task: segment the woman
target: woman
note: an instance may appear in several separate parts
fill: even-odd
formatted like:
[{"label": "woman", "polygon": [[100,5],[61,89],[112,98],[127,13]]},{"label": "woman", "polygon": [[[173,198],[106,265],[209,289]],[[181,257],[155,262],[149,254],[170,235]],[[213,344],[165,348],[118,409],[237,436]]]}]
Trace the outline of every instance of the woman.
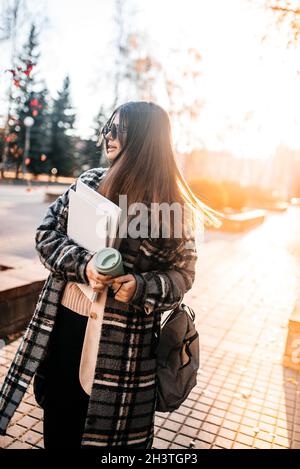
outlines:
[{"label": "woman", "polygon": [[[69,189],[76,189],[76,182],[51,205],[36,233],[36,248],[42,263],[49,269],[50,273],[40,294],[34,314],[3,384],[0,394],[0,433],[5,434],[8,423],[34,375],[37,401],[44,407],[44,439],[46,448],[95,448],[111,446],[127,446],[133,448],[152,448],[156,399],[156,375],[155,338],[160,326],[161,313],[177,306],[194,283],[197,254],[195,242],[195,217],[190,218],[192,223],[187,231],[186,219],[182,217],[184,235],[175,237],[175,222],[155,219],[159,232],[159,237],[123,237],[119,246],[126,275],[114,278],[98,274],[93,267],[93,253],[80,246],[67,236]],[[148,208],[152,202],[179,203],[181,207],[187,201],[195,214],[198,209],[207,223],[218,223],[211,210],[193,195],[177,167],[172,146],[170,124],[167,113],[160,106],[147,102],[128,102],[115,110],[103,130],[109,168],[94,168],[83,173],[79,179],[117,204],[120,193],[128,196],[127,203],[143,202]],[[98,349],[96,366],[90,395],[81,387],[78,375],[81,351],[90,304],[84,302],[75,286],[79,283],[90,285],[96,291],[102,292],[106,285],[110,286],[105,304],[101,336]],[[163,237],[163,226],[170,227],[169,237]]]}]

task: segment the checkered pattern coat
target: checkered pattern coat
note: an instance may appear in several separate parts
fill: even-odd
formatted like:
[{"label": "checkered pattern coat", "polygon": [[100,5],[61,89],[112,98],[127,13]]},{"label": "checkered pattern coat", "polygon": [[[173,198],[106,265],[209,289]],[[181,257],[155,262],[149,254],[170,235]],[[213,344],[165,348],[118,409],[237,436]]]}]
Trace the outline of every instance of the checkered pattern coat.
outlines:
[{"label": "checkered pattern coat", "polygon": [[[170,245],[170,241],[166,239],[140,238],[123,238],[119,248],[123,258],[125,273],[133,273],[137,281],[137,287],[131,302],[127,304],[114,299],[114,294],[109,288],[105,306],[101,337],[99,343],[97,362],[81,445],[86,447],[126,446],[130,447],[151,448],[153,438],[157,383],[156,374],[155,340],[160,327],[161,313],[171,309],[181,302],[185,293],[191,288],[194,280],[197,254],[194,234],[191,230],[180,242],[176,240],[176,247]],[[49,207],[44,218],[36,230],[36,248],[41,261],[50,272],[40,293],[34,313],[6,376],[0,392],[0,433],[5,435],[6,429],[26,390],[46,354],[49,337],[54,324],[59,302],[67,281],[89,284],[84,269],[94,253],[80,246],[66,235],[67,225],[69,192],[71,188],[76,190],[76,180],[64,194],[58,197]],[[100,180],[106,173],[106,168],[94,168],[83,173],[80,177],[91,189],[97,190]]]}]

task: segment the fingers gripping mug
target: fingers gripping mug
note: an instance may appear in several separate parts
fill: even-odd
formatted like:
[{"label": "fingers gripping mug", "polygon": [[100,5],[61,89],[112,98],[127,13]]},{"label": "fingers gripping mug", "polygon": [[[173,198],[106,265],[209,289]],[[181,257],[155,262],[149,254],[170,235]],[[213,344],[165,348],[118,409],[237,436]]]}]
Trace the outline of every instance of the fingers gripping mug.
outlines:
[{"label": "fingers gripping mug", "polygon": [[[124,274],[124,270],[123,266],[122,257],[120,253],[117,249],[111,247],[107,247],[99,250],[94,257],[94,266],[98,273],[106,275],[111,275],[112,277],[116,277]],[[97,298],[97,294],[95,294],[93,299]]]}]

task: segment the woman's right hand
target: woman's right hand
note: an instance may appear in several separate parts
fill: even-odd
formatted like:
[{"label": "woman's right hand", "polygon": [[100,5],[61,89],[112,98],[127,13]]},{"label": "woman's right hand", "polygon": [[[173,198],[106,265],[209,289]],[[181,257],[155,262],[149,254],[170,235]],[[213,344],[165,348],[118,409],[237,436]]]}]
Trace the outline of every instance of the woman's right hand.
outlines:
[{"label": "woman's right hand", "polygon": [[106,275],[98,273],[94,266],[94,255],[87,264],[86,267],[86,275],[89,281],[90,286],[92,287],[95,292],[103,292],[104,288],[109,284],[111,283],[112,276],[110,275]]}]

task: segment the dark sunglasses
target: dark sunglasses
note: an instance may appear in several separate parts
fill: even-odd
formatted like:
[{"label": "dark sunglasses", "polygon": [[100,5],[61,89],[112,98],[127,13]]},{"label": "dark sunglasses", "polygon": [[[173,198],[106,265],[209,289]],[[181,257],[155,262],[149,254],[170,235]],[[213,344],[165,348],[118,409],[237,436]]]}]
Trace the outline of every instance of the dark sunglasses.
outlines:
[{"label": "dark sunglasses", "polygon": [[117,137],[119,132],[124,133],[128,132],[127,131],[127,129],[123,127],[121,128],[119,124],[112,123],[111,125],[104,125],[104,126],[101,132],[105,139],[108,133],[111,133],[112,140],[115,140]]}]

